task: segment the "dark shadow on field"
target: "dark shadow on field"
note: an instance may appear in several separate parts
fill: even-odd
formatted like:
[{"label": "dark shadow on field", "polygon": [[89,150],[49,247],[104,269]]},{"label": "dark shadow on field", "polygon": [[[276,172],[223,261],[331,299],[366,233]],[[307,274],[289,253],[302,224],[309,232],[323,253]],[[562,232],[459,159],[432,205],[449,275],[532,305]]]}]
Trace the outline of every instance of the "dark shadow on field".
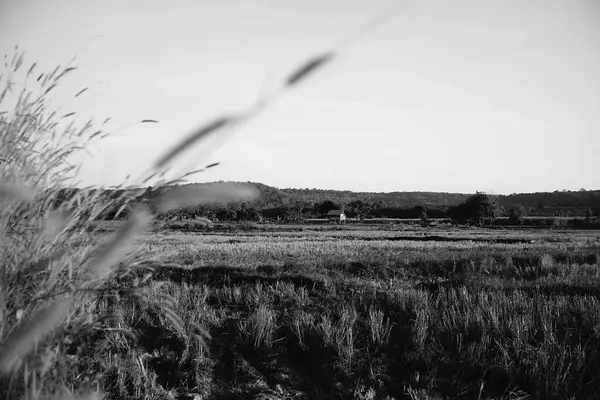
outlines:
[{"label": "dark shadow on field", "polygon": [[[565,264],[576,264],[580,265],[587,264],[592,265],[596,264],[597,265],[600,259],[600,255],[596,253],[572,252],[570,253],[558,253],[551,255],[553,261]],[[529,255],[511,256],[512,264],[518,267],[529,266],[542,266],[544,262],[540,254],[533,254]]]},{"label": "dark shadow on field", "polygon": [[183,371],[180,364],[180,358],[186,346],[183,340],[171,331],[158,323],[160,319],[158,315],[151,310],[148,310],[146,318],[139,321],[135,328],[137,335],[137,344],[148,354],[158,354],[158,356],[152,356],[147,360],[149,369],[156,373],[158,383],[166,389],[175,389],[179,387],[189,387],[192,379],[189,375],[189,371]]},{"label": "dark shadow on field", "polygon": [[451,280],[439,282],[421,282],[415,285],[415,289],[429,292],[433,294],[437,294],[442,290],[450,290],[452,289],[457,290],[465,286],[465,282],[463,278],[459,280]]},{"label": "dark shadow on field", "polygon": [[224,266],[212,266],[210,267],[201,267],[190,269],[169,267],[158,269],[155,274],[155,279],[160,280],[169,280],[176,283],[186,282],[187,283],[203,283],[218,288],[235,285],[246,284],[254,285],[258,283],[272,285],[278,282],[286,283],[290,283],[298,287],[304,287],[311,290],[321,290],[324,286],[323,282],[315,278],[295,273],[291,273],[281,272],[281,268],[270,266],[262,266],[255,269]]},{"label": "dark shadow on field", "polygon": [[[166,325],[154,309],[146,309],[144,316],[131,325],[132,331],[135,335],[133,341],[134,347],[139,354],[145,354],[144,363],[148,371],[154,373],[156,377],[156,383],[166,390],[177,390],[193,388],[195,384],[191,359],[183,360],[181,358],[186,347],[185,341]],[[122,392],[119,388],[124,385],[118,381],[126,380],[127,391],[131,395],[137,391],[131,378],[127,378],[128,374],[116,369],[109,369],[104,376],[104,386],[110,392],[115,393]],[[128,396],[122,397],[118,396],[115,398],[129,398]]]},{"label": "dark shadow on field", "polygon": [[225,266],[196,267],[198,268],[161,267],[156,270],[155,278],[161,280],[169,280],[173,282],[202,283],[220,288],[224,286],[247,284],[274,284],[278,282],[287,283],[313,290],[321,290],[324,284],[322,278],[326,275],[335,278],[346,276],[369,280],[384,280],[401,277],[414,280],[435,279],[462,281],[469,277],[485,274],[484,276],[497,276],[503,278],[532,281],[557,273],[560,269],[573,264],[582,265],[598,265],[600,256],[594,253],[568,254],[562,253],[553,255],[533,253],[523,255],[483,254],[478,258],[469,258],[438,260],[415,260],[405,264],[383,264],[379,262],[357,261],[327,263],[315,269],[307,269],[301,265],[287,264],[282,266],[262,265],[256,268],[245,268]]},{"label": "dark shadow on field", "polygon": [[478,285],[478,290],[488,290],[491,292],[502,292],[508,294],[518,291],[528,295],[532,297],[537,296],[546,296],[550,297],[557,296],[569,296],[573,297],[582,296],[596,297],[600,298],[600,287],[588,285],[561,283],[555,283],[547,284],[531,285],[526,285],[514,287],[501,287],[503,288],[492,287],[486,288],[486,285]]},{"label": "dark shadow on field", "polygon": [[[324,346],[322,338],[314,333],[307,333],[304,338],[305,348],[301,348],[298,343],[298,339],[289,327],[285,325],[280,325],[275,334],[277,342],[270,348],[262,346],[257,348],[250,344],[238,345],[239,355],[248,363],[246,370],[254,369],[270,387],[282,386],[303,393],[313,393],[317,387],[326,392],[332,392],[336,376],[336,372],[333,367],[336,357],[335,350]],[[331,393],[323,398],[331,398]],[[313,395],[309,398],[317,397]]]},{"label": "dark shadow on field", "polygon": [[[402,269],[415,279],[440,278],[446,280],[459,280],[478,275],[482,275],[484,279],[489,276],[496,276],[502,278],[533,281],[551,275],[558,275],[560,271],[573,265],[588,265],[594,268],[600,268],[600,255],[593,253],[568,253],[546,254],[539,252],[529,254],[511,255],[496,253],[481,254],[477,257],[456,259],[457,260],[418,260],[392,267],[386,267],[370,266],[377,273],[368,275],[369,278],[392,278],[398,271]],[[346,272],[352,273],[352,269]]]},{"label": "dark shadow on field", "polygon": [[[382,348],[371,349],[369,357],[384,360],[385,366],[383,370],[385,393],[397,399],[413,399],[405,392],[408,385],[414,389],[431,389],[433,384],[437,393],[443,398],[476,399],[481,398],[480,387],[470,383],[485,380],[485,394],[492,396],[501,396],[508,386],[510,379],[504,371],[490,373],[481,366],[466,359],[457,346],[456,332],[440,332],[436,346],[426,346],[423,350],[415,340],[417,327],[415,323],[418,317],[416,309],[409,305],[399,303],[382,291],[371,294],[365,293],[358,308],[366,311],[371,306],[375,306],[384,312],[389,319],[392,327],[388,344]],[[472,328],[465,339],[465,344],[481,342],[482,332]],[[367,363],[358,373],[366,376],[373,367]],[[462,281],[448,283],[448,287],[461,288]],[[441,294],[433,294],[434,299]],[[369,329],[368,324],[365,329]]]},{"label": "dark shadow on field", "polygon": [[402,278],[418,280],[436,278],[458,280],[484,273],[489,276],[522,280],[533,280],[557,273],[560,268],[576,264],[581,265],[599,266],[600,257],[598,253],[581,252],[561,253],[545,253],[541,250],[525,251],[518,254],[508,254],[500,252],[482,252],[458,259],[453,259],[454,253],[446,254],[446,259],[437,259],[428,255],[421,259],[412,260],[405,263],[383,263],[376,260],[346,261],[338,262],[331,260],[309,268],[300,261],[277,266],[271,265],[262,265],[255,268],[243,268],[224,265],[192,268],[178,267],[161,267],[156,269],[155,275],[157,279],[170,280],[174,282],[203,283],[220,287],[233,284],[248,284],[286,282],[316,290],[322,287],[323,283],[319,277],[327,275],[336,280],[341,276],[372,280],[382,280]]},{"label": "dark shadow on field", "polygon": [[513,244],[533,243],[532,239],[516,238],[497,238],[491,237],[487,238],[467,237],[457,237],[437,236],[434,235],[430,236],[400,236],[378,237],[361,237],[360,241],[378,241],[382,240],[393,241],[405,241],[428,242],[479,242],[490,243]]},{"label": "dark shadow on field", "polygon": [[487,285],[484,280],[474,283],[470,282],[466,279],[451,279],[446,281],[436,282],[420,282],[414,286],[415,289],[426,291],[432,294],[437,294],[443,291],[458,290],[465,289],[479,292],[483,291],[497,293],[511,294],[515,292],[519,292],[531,296],[546,296],[550,297],[557,296],[583,296],[600,297],[600,287],[592,284],[564,283],[549,283],[545,282],[541,283],[533,283],[526,281],[519,284],[517,281],[512,285],[503,286]]},{"label": "dark shadow on field", "polygon": [[211,331],[211,335],[214,339],[210,341],[209,347],[211,358],[218,360],[213,370],[215,376],[215,380],[219,388],[219,393],[217,398],[222,399],[235,398],[232,391],[232,383],[237,380],[235,369],[235,357],[234,353],[235,345],[235,341],[231,334],[236,333],[236,321],[230,317],[220,327],[214,327]]},{"label": "dark shadow on field", "polygon": [[[391,364],[374,364],[364,359],[364,352],[358,355],[350,371],[341,369],[335,365],[339,358],[333,345],[324,343],[322,335],[315,329],[305,331],[301,342],[291,326],[287,323],[278,324],[272,345],[268,346],[264,345],[257,346],[240,334],[239,319],[230,319],[225,325],[211,331],[211,358],[217,362],[214,369],[216,382],[224,389],[213,398],[219,399],[242,398],[258,398],[281,399],[293,398],[310,399],[352,399],[357,398],[353,392],[357,380],[365,382],[374,372],[383,373],[390,377],[381,382],[385,385],[377,390],[384,397],[388,394],[399,400],[407,398],[404,384],[410,375],[413,364],[407,364],[404,354],[412,345],[411,337],[412,331],[411,325],[415,315],[402,309],[381,292],[365,296],[360,312],[365,314],[367,305],[378,304],[389,313],[394,325],[392,336],[394,339],[387,345],[372,350],[369,354],[368,359],[380,359],[389,357]],[[272,388],[282,387],[286,393],[270,394],[266,397],[265,387]],[[362,337],[368,334],[369,326],[358,324],[356,333]],[[335,306],[322,304],[321,307],[334,310]],[[343,298],[338,298],[337,302],[344,302]],[[264,382],[260,385],[256,385],[260,381]]]},{"label": "dark shadow on field", "polygon": [[534,287],[530,286],[518,289],[529,294],[539,294],[549,296],[565,295],[570,296],[587,296],[600,297],[600,287],[595,286],[579,285],[571,284],[558,283],[554,284],[547,284]]},{"label": "dark shadow on field", "polygon": [[594,264],[599,265],[600,255],[596,253],[592,253],[588,254],[582,253],[578,254],[574,253],[569,254],[561,253],[554,256],[554,259],[558,262],[565,263],[584,264],[588,264],[592,265]]},{"label": "dark shadow on field", "polygon": [[[333,366],[336,356],[335,351],[323,345],[322,338],[313,332],[308,334],[304,338],[305,347],[301,347],[292,329],[286,324],[278,325],[274,336],[276,340],[269,346],[264,345],[256,346],[251,339],[244,338],[240,331],[239,320],[232,317],[227,319],[221,326],[211,329],[210,356],[215,362],[213,369],[213,379],[218,388],[212,399],[254,399],[258,398],[281,399],[287,398],[318,399],[343,398],[335,393],[336,372]],[[274,388],[281,388],[282,393],[272,393]]]}]

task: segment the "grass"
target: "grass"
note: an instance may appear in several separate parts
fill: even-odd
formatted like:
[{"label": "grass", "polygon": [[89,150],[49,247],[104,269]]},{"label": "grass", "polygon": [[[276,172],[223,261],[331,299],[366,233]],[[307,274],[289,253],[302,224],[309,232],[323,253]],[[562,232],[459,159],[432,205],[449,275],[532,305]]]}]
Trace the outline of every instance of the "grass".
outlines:
[{"label": "grass", "polygon": [[[136,334],[137,340],[124,339],[122,352],[115,352],[103,340],[89,341],[90,353],[77,360],[82,364],[116,355],[116,368],[102,379],[102,385],[112,398],[192,398],[268,397],[273,398],[505,398],[592,398],[599,387],[597,352],[600,337],[599,290],[599,265],[578,262],[599,251],[598,233],[587,231],[570,236],[557,235],[526,245],[522,243],[497,244],[504,232],[473,229],[471,239],[488,239],[474,246],[465,231],[439,230],[429,235],[442,238],[460,234],[466,242],[395,240],[388,232],[367,227],[345,231],[243,231],[238,234],[217,232],[200,236],[166,231],[151,232],[136,240],[140,247],[151,246],[171,255],[169,262],[185,265],[186,269],[165,267],[147,282],[148,298],[164,298],[181,319],[172,321],[139,300],[122,298],[112,303],[122,317],[123,327]],[[193,324],[208,332],[213,339],[204,342],[193,340],[187,330]],[[136,357],[144,361],[144,368],[134,368]],[[425,239],[419,231],[407,236]],[[521,232],[527,238],[540,232]],[[571,258],[562,258],[569,247]]]}]

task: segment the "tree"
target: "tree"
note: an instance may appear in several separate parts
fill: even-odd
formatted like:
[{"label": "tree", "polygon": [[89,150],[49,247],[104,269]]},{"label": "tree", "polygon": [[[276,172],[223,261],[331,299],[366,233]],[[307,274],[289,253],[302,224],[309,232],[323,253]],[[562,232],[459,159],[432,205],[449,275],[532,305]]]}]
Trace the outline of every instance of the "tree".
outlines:
[{"label": "tree", "polygon": [[543,212],[545,208],[544,202],[541,200],[539,200],[537,204],[537,211]]},{"label": "tree", "polygon": [[214,213],[209,208],[206,204],[198,204],[193,210],[193,214],[198,217],[204,217],[209,218],[214,217]]},{"label": "tree", "polygon": [[240,208],[237,212],[237,216],[236,216],[238,221],[258,221],[262,218],[256,207],[250,206],[245,202],[240,203]]},{"label": "tree", "polygon": [[279,206],[281,207],[276,207],[262,210],[262,217],[269,220],[281,222],[289,222],[294,220],[294,212],[292,208],[284,206]]},{"label": "tree", "polygon": [[363,204],[363,201],[359,200],[355,200],[350,202],[349,202],[346,207],[346,211],[350,213],[351,215],[349,216],[355,216],[360,219],[360,210]]},{"label": "tree", "polygon": [[363,220],[366,214],[367,214],[371,211],[372,207],[373,206],[369,203],[361,200],[355,200],[351,202],[346,206],[347,210],[351,211],[354,215],[361,220]]},{"label": "tree", "polygon": [[526,210],[522,205],[519,205],[519,206],[509,209],[509,221],[513,223],[517,223],[521,225],[523,216],[525,216],[527,211]]},{"label": "tree", "polygon": [[587,223],[590,223],[592,218],[594,215],[593,210],[592,212],[591,208],[587,208],[586,212],[586,216],[585,219]]},{"label": "tree", "polygon": [[298,221],[301,221],[303,216],[303,211],[305,207],[305,203],[303,201],[297,200],[294,205],[292,209],[294,214],[294,219]]},{"label": "tree", "polygon": [[236,219],[237,217],[237,212],[227,206],[218,209],[216,213],[216,218],[220,221],[232,221]]},{"label": "tree", "polygon": [[330,200],[326,200],[321,203],[317,203],[315,204],[315,208],[318,214],[321,216],[327,215],[328,211],[340,209],[340,206],[336,204],[332,201]]},{"label": "tree", "polygon": [[260,222],[261,222],[262,218],[262,216],[258,209],[254,207],[249,207],[246,211],[245,217],[247,221]]},{"label": "tree", "polygon": [[455,207],[449,208],[449,213],[452,219],[460,221],[472,221],[477,223],[481,226],[486,218],[490,219],[492,224],[500,211],[500,207],[496,201],[486,194],[482,192],[476,192],[475,194],[468,197],[465,202]]},{"label": "tree", "polygon": [[429,223],[429,218],[427,214],[427,208],[424,206],[418,205],[413,208],[414,215],[418,218],[420,218],[422,222],[426,224]]}]

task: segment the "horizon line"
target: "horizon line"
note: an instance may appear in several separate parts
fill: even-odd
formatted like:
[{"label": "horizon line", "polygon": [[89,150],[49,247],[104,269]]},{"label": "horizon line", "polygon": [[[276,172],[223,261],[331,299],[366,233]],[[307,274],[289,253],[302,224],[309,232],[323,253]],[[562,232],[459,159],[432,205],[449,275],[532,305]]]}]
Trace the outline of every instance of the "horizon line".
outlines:
[{"label": "horizon line", "polygon": [[[379,191],[369,191],[349,189],[312,188],[306,187],[281,187],[256,181],[216,180],[218,181],[196,182],[182,182],[171,186],[202,185],[202,184],[221,183],[229,182],[234,183],[258,184],[274,188],[280,190],[309,190],[322,191],[347,192],[373,194],[408,193],[440,193],[447,194],[470,195],[478,193],[484,193],[493,196],[506,196],[530,194],[553,193],[599,192],[600,189],[587,189],[583,188],[576,190],[564,189],[556,189],[552,191],[521,192],[503,193],[497,193],[481,190],[477,190],[473,192],[457,192],[426,190],[401,190]],[[86,189],[117,190],[125,190],[146,188],[155,186],[151,185],[145,186],[133,186],[125,187],[93,185],[89,185],[83,188],[75,187],[80,190]]]}]

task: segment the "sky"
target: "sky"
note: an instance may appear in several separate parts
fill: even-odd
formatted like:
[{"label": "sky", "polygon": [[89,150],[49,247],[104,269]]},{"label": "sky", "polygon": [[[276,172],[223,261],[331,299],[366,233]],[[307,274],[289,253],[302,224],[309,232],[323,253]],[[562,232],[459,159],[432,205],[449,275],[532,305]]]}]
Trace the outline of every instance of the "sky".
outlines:
[{"label": "sky", "polygon": [[[75,111],[83,124],[88,116],[99,122],[110,116],[107,130],[115,133],[91,146],[77,178],[81,185],[118,185],[129,175],[138,176],[159,156],[192,131],[220,115],[247,110],[262,94],[278,87],[288,74],[308,59],[324,51],[337,50],[335,59],[229,137],[195,149],[186,156],[198,167],[219,161],[220,165],[196,176],[192,181],[255,181],[279,187],[316,188],[379,192],[390,191],[421,191],[511,193],[561,190],[600,189],[598,162],[600,145],[600,3],[596,0],[489,0],[485,1],[377,0],[170,0],[103,0],[0,0],[0,53],[12,55],[15,44],[26,53],[26,60],[49,70],[74,58],[78,69],[55,91],[56,101],[64,112]],[[351,35],[374,18],[380,22],[362,35]],[[86,86],[91,89],[75,99],[72,95]],[[159,120],[159,124],[138,124],[143,119]]]}]

